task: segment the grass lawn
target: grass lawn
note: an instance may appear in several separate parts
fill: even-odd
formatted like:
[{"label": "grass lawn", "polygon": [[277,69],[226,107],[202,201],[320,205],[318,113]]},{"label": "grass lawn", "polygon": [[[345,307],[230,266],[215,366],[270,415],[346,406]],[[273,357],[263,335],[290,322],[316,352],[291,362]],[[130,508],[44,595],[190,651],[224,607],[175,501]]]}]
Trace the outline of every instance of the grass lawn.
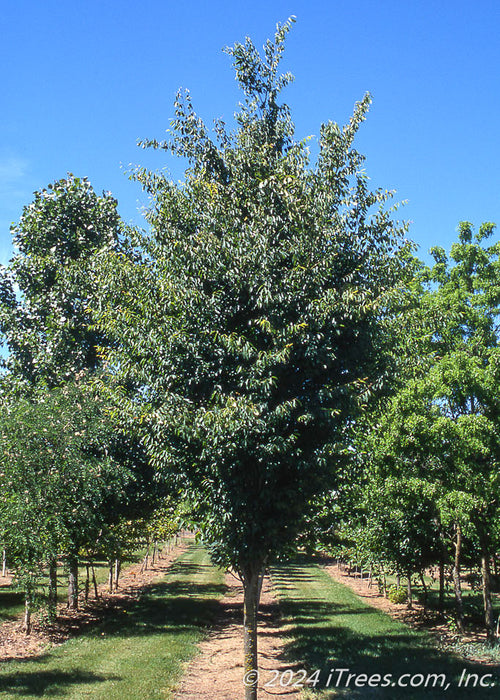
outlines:
[{"label": "grass lawn", "polygon": [[112,700],[149,700],[155,698],[171,698],[171,692],[182,672],[182,663],[196,653],[196,646],[214,617],[216,600],[225,590],[223,572],[211,566],[206,550],[193,544],[172,566],[165,578],[149,587],[139,600],[117,610],[113,610],[103,623],[84,636],[70,641],[37,658],[0,664],[0,697],[6,700],[23,698],[54,697],[78,700],[89,698]]},{"label": "grass lawn", "polygon": [[[378,697],[390,700],[470,697],[479,699],[500,697],[500,669],[476,665],[440,651],[425,632],[412,629],[365,603],[347,587],[334,581],[326,572],[304,558],[291,566],[276,568],[273,572],[273,579],[286,620],[292,625],[292,632],[286,646],[288,657],[294,668],[304,668],[310,673],[319,669],[315,694],[305,691],[305,697],[318,697],[322,699],[337,697],[359,698]],[[482,679],[484,684],[496,683],[497,687],[479,687],[480,678],[492,672],[495,677]],[[366,674],[351,678],[346,688],[347,673]],[[478,678],[471,677],[466,688],[465,680],[470,673],[478,673]],[[341,675],[338,669],[350,669]],[[436,680],[427,674],[439,674]],[[384,680],[385,674],[392,674],[390,679]],[[465,669],[461,688],[459,681]],[[372,687],[367,684],[370,676]],[[398,687],[399,681],[406,687]]]}]

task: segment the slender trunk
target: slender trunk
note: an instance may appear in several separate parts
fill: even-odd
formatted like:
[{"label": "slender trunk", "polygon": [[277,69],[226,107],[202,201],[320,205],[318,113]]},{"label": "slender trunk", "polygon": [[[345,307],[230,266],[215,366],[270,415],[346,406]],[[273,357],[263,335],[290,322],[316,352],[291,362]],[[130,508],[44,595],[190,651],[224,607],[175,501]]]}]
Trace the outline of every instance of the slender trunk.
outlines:
[{"label": "slender trunk", "polygon": [[461,527],[457,522],[456,529],[455,556],[453,570],[453,578],[456,607],[456,616],[457,626],[460,633],[464,634],[464,615],[460,572],[461,560],[462,538]]},{"label": "slender trunk", "polygon": [[75,555],[71,555],[68,560],[69,573],[68,582],[68,608],[76,610],[78,607],[78,559]]},{"label": "slender trunk", "polygon": [[32,599],[31,592],[27,591],[25,595],[25,608],[23,626],[24,631],[27,636],[31,633],[32,622],[31,617]]},{"label": "slender trunk", "polygon": [[7,568],[6,563],[7,565],[6,556],[6,549],[3,549],[2,558],[2,576],[5,577],[7,572]]},{"label": "slender trunk", "polygon": [[88,561],[86,564],[86,574],[84,594],[85,603],[87,604],[88,603],[90,584],[90,564]]},{"label": "slender trunk", "polygon": [[396,577],[396,586],[398,590],[400,587],[400,574],[401,573],[397,572]]},{"label": "slender trunk", "polygon": [[382,587],[384,598],[387,598],[388,595],[387,590],[387,582],[385,570],[384,566],[382,564],[381,568],[382,574]]},{"label": "slender trunk", "polygon": [[48,584],[48,616],[51,621],[55,619],[57,612],[57,560],[53,558],[49,561]]},{"label": "slender trunk", "polygon": [[109,562],[108,577],[109,594],[113,592],[113,579],[114,581],[113,574],[113,562]]},{"label": "slender trunk", "polygon": [[118,589],[119,583],[119,579],[121,567],[121,560],[118,558],[116,558],[114,564],[114,582],[115,590]]},{"label": "slender trunk", "polygon": [[94,567],[92,563],[91,567],[92,569],[92,579],[95,599],[99,599],[99,594],[97,584]]},{"label": "slender trunk", "polygon": [[423,596],[424,612],[426,611],[428,598],[428,592],[423,572],[420,572],[420,578],[423,590]]},{"label": "slender trunk", "polygon": [[407,607],[411,610],[413,606],[412,585],[411,573],[407,573]]},{"label": "slender trunk", "polygon": [[150,546],[148,542],[146,552],[141,568],[141,573],[142,573],[147,570],[148,566],[149,554],[149,550]]},{"label": "slender trunk", "polygon": [[439,591],[438,608],[441,615],[444,611],[444,604],[445,582],[445,567],[444,558],[441,558],[439,565]]},{"label": "slender trunk", "polygon": [[373,564],[374,563],[370,562],[369,573],[369,582],[368,587],[371,588],[372,588],[373,578]]},{"label": "slender trunk", "polygon": [[244,668],[245,700],[257,700],[258,672],[257,637],[257,617],[263,576],[262,575],[263,566],[248,566],[242,572],[242,578],[244,590]]},{"label": "slender trunk", "polygon": [[496,637],[492,606],[491,593],[491,579],[489,555],[485,547],[483,547],[481,557],[482,588],[484,609],[484,616],[487,635],[487,639],[489,643],[494,643]]}]

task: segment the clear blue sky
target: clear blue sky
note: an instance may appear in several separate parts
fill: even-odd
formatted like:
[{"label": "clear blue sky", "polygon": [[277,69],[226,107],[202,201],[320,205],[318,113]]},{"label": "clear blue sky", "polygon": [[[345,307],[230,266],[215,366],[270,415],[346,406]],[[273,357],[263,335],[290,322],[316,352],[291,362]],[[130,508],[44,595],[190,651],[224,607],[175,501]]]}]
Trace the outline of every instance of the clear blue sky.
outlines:
[{"label": "clear blue sky", "polygon": [[367,156],[366,169],[374,185],[397,190],[399,200],[409,200],[401,215],[413,222],[409,233],[424,253],[432,244],[451,245],[459,219],[500,221],[500,140],[498,124],[500,109],[500,3],[496,0],[322,0],[239,3],[227,0],[172,2],[165,0],[78,0],[74,2],[20,0],[3,4],[0,20],[0,262],[6,262],[11,252],[9,223],[19,218],[23,205],[31,201],[33,191],[70,172],[89,177],[97,191],[111,190],[119,202],[119,210],[126,221],[141,222],[138,205],[143,199],[140,189],[123,174],[130,163],[169,168],[177,180],[182,171],[164,156],[137,149],[137,138],[162,138],[173,114],[172,104],[178,86],[190,89],[197,112],[208,122],[217,117],[232,117],[238,97],[230,60],[220,49],[249,35],[259,47],[274,31],[275,23],[295,14],[298,20],[289,38],[285,65],[297,78],[284,95],[291,106],[299,137],[318,133],[320,123],[330,119],[343,123],[348,119],[354,102],[369,90],[375,102],[358,138],[357,148]]}]

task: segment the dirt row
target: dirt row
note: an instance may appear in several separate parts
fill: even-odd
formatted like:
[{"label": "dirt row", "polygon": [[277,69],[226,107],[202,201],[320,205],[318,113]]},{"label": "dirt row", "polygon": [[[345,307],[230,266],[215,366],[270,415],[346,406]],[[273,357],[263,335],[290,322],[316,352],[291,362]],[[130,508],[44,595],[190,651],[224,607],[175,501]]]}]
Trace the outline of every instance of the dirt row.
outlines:
[{"label": "dirt row", "polygon": [[[243,592],[241,583],[233,574],[226,574],[227,593],[221,598],[218,614],[213,628],[199,647],[199,653],[186,667],[181,684],[175,696],[176,700],[232,700],[236,697],[240,697],[243,679],[243,635],[242,628],[243,606]],[[8,621],[0,624],[0,661],[32,657],[40,654],[50,646],[61,644],[71,637],[79,635],[91,626],[99,623],[110,608],[123,604],[124,600],[138,598],[146,587],[166,574],[171,564],[186,548],[184,544],[174,548],[146,571],[141,571],[141,563],[123,570],[118,592],[109,593],[107,584],[98,585],[99,599],[90,601],[78,611],[70,611],[63,605],[59,606],[57,623],[50,627],[42,627],[35,621],[31,635],[25,636],[20,620]],[[272,592],[270,580],[266,578],[263,583],[259,624],[259,657],[260,675],[259,686],[267,696],[277,695],[293,700],[298,700],[298,694],[289,688],[282,688],[273,681],[278,674],[290,666],[283,659],[283,632],[278,603]],[[9,585],[10,579],[0,579],[0,585]]]},{"label": "dirt row", "polygon": [[[232,700],[241,697],[243,677],[243,590],[240,581],[228,573],[226,580],[228,591],[220,602],[220,610],[216,624],[208,636],[199,646],[199,655],[187,665],[181,683],[175,696],[175,700]],[[278,602],[273,592],[270,580],[266,577],[263,583],[259,613],[258,643],[259,673],[259,687],[262,691],[262,697],[278,696],[290,700],[298,700],[300,694],[289,687],[280,687],[279,680],[280,674],[291,667],[286,661],[284,653],[284,638],[286,631],[283,626],[280,614]]]},{"label": "dirt row", "polygon": [[485,642],[485,632],[480,629],[469,629],[466,634],[460,636],[456,633],[452,632],[449,628],[436,613],[430,613],[424,609],[424,606],[414,601],[412,609],[408,609],[406,603],[396,604],[384,597],[378,590],[378,586],[374,581],[371,587],[368,579],[350,575],[345,571],[340,569],[337,564],[325,564],[324,568],[334,580],[349,587],[362,599],[372,606],[388,614],[392,617],[410,626],[424,629],[434,637],[439,644],[446,647],[460,640],[463,644]]}]

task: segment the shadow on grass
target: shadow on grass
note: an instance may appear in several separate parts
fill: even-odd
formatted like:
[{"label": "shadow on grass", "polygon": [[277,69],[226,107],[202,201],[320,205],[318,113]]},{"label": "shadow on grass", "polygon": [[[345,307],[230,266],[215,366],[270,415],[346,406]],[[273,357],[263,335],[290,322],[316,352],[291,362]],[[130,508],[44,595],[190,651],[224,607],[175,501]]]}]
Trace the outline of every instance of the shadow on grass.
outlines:
[{"label": "shadow on grass", "polygon": [[[144,588],[139,599],[124,599],[119,601],[119,606],[101,610],[102,618],[98,624],[92,624],[84,633],[88,640],[95,639],[95,648],[92,652],[95,659],[100,653],[99,643],[109,637],[120,639],[131,639],[148,635],[163,634],[168,645],[168,639],[186,632],[196,632],[209,626],[216,616],[218,603],[217,597],[227,590],[223,585],[200,583],[192,579],[201,574],[209,567],[180,561],[170,570],[166,581],[153,584]],[[77,657],[78,651],[74,646],[70,652],[75,654],[75,668],[69,671],[59,671],[57,667],[61,658],[57,649],[37,657],[0,664],[0,694],[9,692],[10,696],[29,697],[65,696],[65,691],[78,684],[90,685],[115,680],[124,680],[117,676],[86,671],[80,668],[84,663]],[[65,658],[64,663],[66,667],[70,656]]]},{"label": "shadow on grass", "polygon": [[103,622],[93,629],[91,634],[96,635],[136,636],[154,633],[180,633],[209,626],[215,618],[219,603],[215,597],[224,593],[226,586],[201,584],[180,581],[169,583],[159,583],[147,588],[139,600],[124,603],[119,610],[110,608]]},{"label": "shadow on grass", "polygon": [[0,588],[0,621],[11,620],[16,619],[24,603],[24,597],[22,592],[14,591],[10,585]]},{"label": "shadow on grass", "polygon": [[103,622],[91,627],[90,636],[114,635],[120,637],[142,636],[154,633],[166,633],[173,634],[207,627],[213,622],[219,604],[217,598],[226,592],[226,585],[220,584],[196,582],[196,577],[204,576],[212,567],[208,564],[179,560],[169,567],[167,580],[148,585],[142,589],[140,597],[134,600],[126,599],[120,602],[120,607],[111,607],[105,611]]},{"label": "shadow on grass", "polygon": [[[296,667],[301,664],[311,672],[320,669],[318,689],[336,688],[325,692],[324,698],[342,697],[357,698],[376,697],[391,700],[425,700],[448,697],[498,698],[500,682],[499,668],[467,662],[451,654],[440,651],[425,633],[415,631],[397,622],[391,623],[380,611],[376,611],[358,599],[342,600],[338,603],[319,599],[323,581],[311,565],[306,564],[302,567],[289,567],[278,571],[275,579],[284,594],[296,584],[299,591],[301,582],[306,581],[310,584],[317,578],[318,600],[311,600],[305,597],[283,597],[279,604],[287,621],[292,623],[293,631],[285,650],[286,656]],[[358,688],[353,677],[345,687],[347,673],[363,674],[381,677],[380,681],[373,681],[374,687],[368,687],[366,679],[360,679]],[[392,674],[385,687],[380,687],[386,674]],[[469,679],[468,687],[464,687],[466,674],[478,674]],[[495,682],[496,687],[480,687],[481,677],[485,686]],[[339,678],[339,669],[349,669]],[[399,678],[406,687],[397,687]],[[459,680],[465,670],[465,675],[459,688]]]},{"label": "shadow on grass", "polygon": [[90,684],[121,679],[119,676],[95,674],[80,669],[76,669],[69,672],[39,669],[31,672],[17,672],[0,676],[0,693],[8,692],[12,695],[18,695],[22,698],[28,697],[53,696],[63,695],[65,690],[76,684]]}]

